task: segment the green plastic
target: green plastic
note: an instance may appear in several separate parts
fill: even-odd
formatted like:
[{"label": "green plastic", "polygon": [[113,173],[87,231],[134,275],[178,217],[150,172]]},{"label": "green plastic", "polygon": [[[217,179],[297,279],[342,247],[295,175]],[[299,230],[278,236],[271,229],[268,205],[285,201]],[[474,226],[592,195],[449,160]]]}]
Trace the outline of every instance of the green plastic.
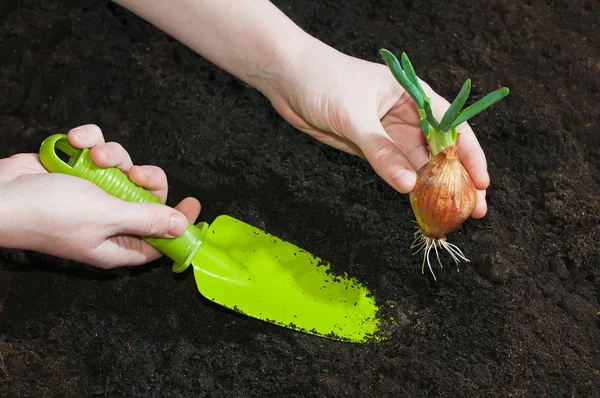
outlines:
[{"label": "green plastic", "polygon": [[[384,337],[379,331],[381,325],[377,315],[378,308],[373,297],[368,290],[355,279],[345,275],[333,275],[327,262],[292,244],[234,218],[223,215],[216,218],[208,230],[203,244],[193,261],[195,279],[198,286],[204,286],[203,294],[220,304],[280,325],[302,331],[341,340],[354,341],[379,340]],[[225,289],[228,294],[221,294]],[[219,274],[222,279],[214,277]]]},{"label": "green plastic", "polygon": [[[47,138],[42,144],[39,155],[41,163],[49,172],[67,174],[89,180],[111,195],[130,202],[147,202],[162,203],[158,198],[145,189],[135,184],[123,173],[117,168],[101,168],[92,161],[89,155],[89,149],[79,149],[71,146],[66,135],[62,134],[57,134]],[[207,225],[200,223],[196,226],[188,222],[188,228],[185,234],[174,239],[146,237],[146,241],[166,256],[174,260],[173,272],[181,272],[188,267],[201,244]],[[69,162],[65,163],[56,152],[56,148],[70,157]]]},{"label": "green plastic", "polygon": [[[347,274],[335,275],[330,272],[330,264],[298,247],[230,216],[221,215],[210,225],[204,222],[194,225],[189,222],[187,233],[177,238],[143,238],[174,261],[173,272],[183,272],[191,263],[198,291],[206,298],[245,315],[302,332],[341,341],[365,343],[388,339],[390,334],[382,330],[382,319],[379,315],[379,308],[369,290],[354,278],[350,278]],[[89,180],[110,194],[127,201],[162,203],[154,195],[130,181],[128,177],[117,168],[102,168],[94,164],[89,155],[89,149],[77,149],[71,146],[66,135],[57,134],[47,138],[41,145],[40,161],[48,171],[67,174]],[[55,151],[60,150],[70,157],[65,163]]]}]

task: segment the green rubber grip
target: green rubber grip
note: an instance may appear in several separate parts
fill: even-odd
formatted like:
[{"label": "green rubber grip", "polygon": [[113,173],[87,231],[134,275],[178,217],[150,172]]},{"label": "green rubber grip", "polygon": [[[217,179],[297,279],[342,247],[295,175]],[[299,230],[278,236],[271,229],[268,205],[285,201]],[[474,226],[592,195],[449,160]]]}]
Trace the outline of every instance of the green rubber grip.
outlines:
[{"label": "green rubber grip", "polygon": [[[158,198],[148,191],[132,182],[128,177],[116,167],[104,168],[97,166],[91,159],[88,148],[83,149],[75,148],[69,142],[66,134],[55,134],[45,139],[41,145],[39,154],[41,164],[51,173],[61,173],[85,179],[93,183],[111,195],[129,202],[147,202],[163,204]],[[188,222],[188,228],[184,235],[174,238],[143,237],[143,239],[159,251],[174,261],[173,272],[181,272],[187,268],[202,243],[209,224],[203,222],[196,225]],[[63,161],[57,154],[58,149],[69,157],[68,162]]]}]

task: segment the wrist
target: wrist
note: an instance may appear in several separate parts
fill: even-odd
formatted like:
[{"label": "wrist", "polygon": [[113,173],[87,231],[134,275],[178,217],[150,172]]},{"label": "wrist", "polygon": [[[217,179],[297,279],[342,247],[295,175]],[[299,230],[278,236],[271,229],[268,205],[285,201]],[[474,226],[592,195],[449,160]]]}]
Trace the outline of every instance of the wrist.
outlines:
[{"label": "wrist", "polygon": [[18,187],[14,187],[13,181],[0,181],[0,247],[27,250],[36,250],[37,238],[35,231],[35,226],[36,218],[33,214],[30,202],[24,197],[20,196]]},{"label": "wrist", "polygon": [[250,84],[264,95],[273,103],[290,105],[294,96],[298,96],[302,85],[310,81],[314,75],[315,68],[322,68],[319,63],[326,59],[331,62],[333,56],[341,55],[341,53],[310,35],[294,25],[300,33],[289,36],[283,36],[286,40],[279,40],[273,47],[273,52],[271,58],[265,61],[251,77]]},{"label": "wrist", "polygon": [[286,34],[281,35],[269,42],[264,43],[264,55],[259,63],[252,69],[247,72],[244,80],[249,84],[271,100],[275,97],[282,96],[288,90],[290,85],[297,77],[302,68],[303,57],[312,47],[320,45],[314,38],[297,26],[292,23],[286,27]]},{"label": "wrist", "polygon": [[5,186],[6,183],[0,182],[0,247],[9,248],[13,248],[17,245],[14,227],[14,207],[8,194],[9,193]]}]

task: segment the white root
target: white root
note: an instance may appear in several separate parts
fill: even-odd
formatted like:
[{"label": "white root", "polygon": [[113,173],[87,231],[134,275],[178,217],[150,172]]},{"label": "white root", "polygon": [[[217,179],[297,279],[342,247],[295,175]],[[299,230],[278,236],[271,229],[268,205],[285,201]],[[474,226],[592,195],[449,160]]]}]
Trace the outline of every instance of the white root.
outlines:
[{"label": "white root", "polygon": [[418,249],[412,253],[415,255],[423,250],[422,272],[424,275],[425,263],[427,262],[428,267],[434,278],[434,280],[437,280],[432,268],[429,257],[432,247],[435,251],[439,266],[443,268],[439,255],[438,248],[446,250],[458,266],[460,259],[470,263],[470,260],[466,258],[462,251],[454,244],[447,242],[445,237],[438,239],[432,238],[425,236],[420,228],[414,234],[415,238],[411,246],[411,249]]}]

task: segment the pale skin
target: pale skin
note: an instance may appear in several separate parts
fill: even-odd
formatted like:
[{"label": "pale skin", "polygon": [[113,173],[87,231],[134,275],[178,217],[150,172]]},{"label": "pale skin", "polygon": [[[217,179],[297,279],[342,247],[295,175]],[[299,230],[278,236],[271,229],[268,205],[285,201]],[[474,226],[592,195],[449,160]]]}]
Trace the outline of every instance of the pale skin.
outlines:
[{"label": "pale skin", "polygon": [[[0,202],[4,211],[0,212],[0,240],[3,247],[33,250],[105,268],[129,265],[137,265],[158,259],[162,255],[138,236],[174,237],[183,234],[187,227],[187,220],[194,221],[200,213],[200,204],[196,198],[185,198],[174,208],[154,203],[130,203],[111,196],[87,180],[66,175],[48,173],[41,164],[37,154],[25,153],[0,160]],[[163,170],[155,166],[134,166],[128,153],[119,143],[106,142],[99,127],[94,125],[85,125],[67,132],[69,141],[75,148],[91,148],[90,157],[100,167],[117,167],[129,176],[130,180],[147,189],[164,202],[168,193],[167,179]]]},{"label": "pale skin", "polygon": [[[420,129],[417,107],[383,63],[373,63],[343,54],[306,33],[268,0],[117,0],[115,2],[130,10],[265,95],[283,118],[296,128],[333,147],[365,159],[380,177],[400,193],[407,194],[414,188],[416,171],[428,161],[427,145]],[[137,236],[179,237],[185,230],[183,217],[193,222],[199,214],[200,204],[195,198],[187,198],[174,208],[155,204],[127,203],[108,195],[87,181],[72,177],[46,173],[35,154],[21,154],[0,161],[0,246],[35,250],[105,268],[146,263],[160,257],[159,253]],[[101,167],[118,166],[128,173],[131,180],[151,190],[164,202],[167,194],[165,172],[154,166],[133,166],[127,152],[118,143],[105,143],[99,126],[87,125],[69,133],[69,140],[74,146],[92,148],[92,159]],[[458,127],[461,134],[458,143],[459,157],[478,189],[478,200],[471,217],[482,218],[487,212],[485,192],[489,185],[486,159],[474,133],[466,122]],[[422,81],[424,88],[432,100],[436,116],[441,117],[450,104]],[[67,208],[78,209],[61,215],[56,209]],[[169,222],[174,215],[182,218],[174,226]],[[89,212],[89,203],[94,203],[94,212]],[[145,177],[145,170],[153,170],[149,177]]]}]

